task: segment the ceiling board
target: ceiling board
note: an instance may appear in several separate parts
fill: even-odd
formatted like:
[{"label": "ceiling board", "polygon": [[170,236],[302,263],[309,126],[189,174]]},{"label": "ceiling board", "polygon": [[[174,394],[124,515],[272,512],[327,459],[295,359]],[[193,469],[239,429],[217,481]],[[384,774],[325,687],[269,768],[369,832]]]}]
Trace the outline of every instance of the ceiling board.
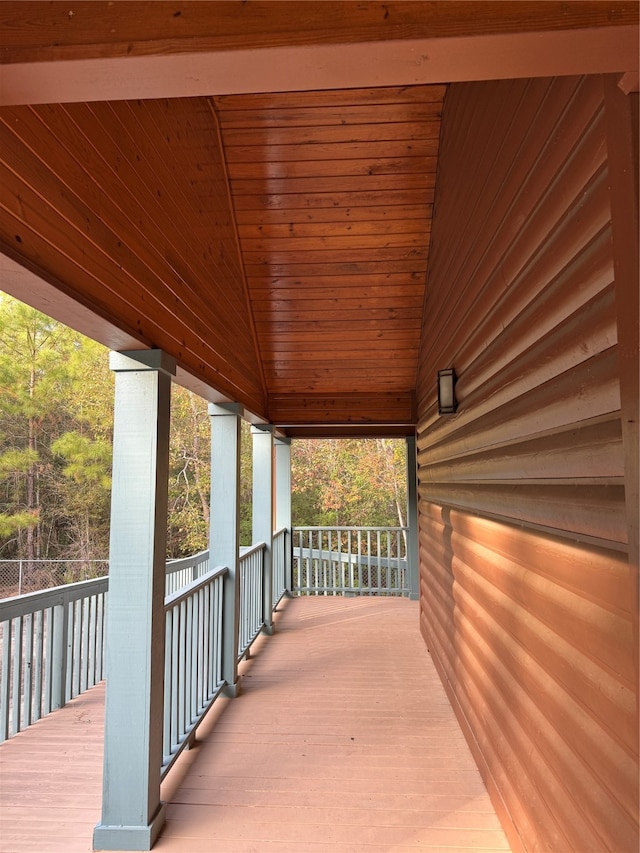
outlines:
[{"label": "ceiling board", "polygon": [[[359,419],[356,402],[366,399],[370,416],[372,399],[384,388],[403,394],[402,416],[410,416],[409,398],[415,386],[434,193],[440,120],[445,86],[417,86],[343,91],[214,97],[213,101],[220,125],[239,237],[272,419],[287,416],[289,426],[299,419],[319,416],[318,399],[327,399],[337,391],[352,395],[350,419]],[[285,404],[284,395],[302,395],[302,402]],[[305,406],[304,397],[317,403]]]}]

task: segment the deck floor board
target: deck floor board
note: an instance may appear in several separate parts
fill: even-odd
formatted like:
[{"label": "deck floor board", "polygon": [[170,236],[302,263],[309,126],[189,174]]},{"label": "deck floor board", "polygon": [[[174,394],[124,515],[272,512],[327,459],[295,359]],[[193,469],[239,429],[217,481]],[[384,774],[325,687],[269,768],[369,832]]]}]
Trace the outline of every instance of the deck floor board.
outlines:
[{"label": "deck floor board", "polygon": [[[417,604],[403,599],[298,598],[284,601],[275,616],[276,634],[258,640],[250,660],[242,664],[242,692],[237,699],[220,698],[199,729],[196,747],[181,756],[162,787],[162,796],[167,804],[167,823],[154,849],[163,853],[197,853],[214,849],[227,853],[337,853],[381,853],[385,851],[509,851],[509,846],[419,633]],[[100,685],[0,746],[0,853],[88,853],[92,848],[92,831],[100,817],[104,688]]]}]

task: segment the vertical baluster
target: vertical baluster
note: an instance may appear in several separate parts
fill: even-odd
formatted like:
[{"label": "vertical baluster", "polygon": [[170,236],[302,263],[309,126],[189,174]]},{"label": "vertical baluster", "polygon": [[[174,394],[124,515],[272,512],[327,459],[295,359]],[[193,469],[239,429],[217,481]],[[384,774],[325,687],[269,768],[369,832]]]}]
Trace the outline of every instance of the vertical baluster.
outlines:
[{"label": "vertical baluster", "polygon": [[33,665],[33,688],[32,721],[35,722],[41,718],[43,711],[43,661],[44,639],[44,614],[41,609],[34,614],[34,642]]},{"label": "vertical baluster", "polygon": [[12,634],[13,625],[11,620],[7,620],[2,622],[0,629],[2,634],[2,671],[0,681],[0,743],[6,740],[9,735],[11,688]]},{"label": "vertical baluster", "polygon": [[96,623],[97,627],[96,634],[96,683],[102,680],[104,669],[104,641],[105,619],[105,613],[106,593],[101,593],[96,598]]},{"label": "vertical baluster", "polygon": [[186,640],[186,606],[184,601],[179,604],[180,620],[179,643],[180,647],[179,662],[178,693],[178,718],[177,741],[178,743],[185,726],[185,705],[184,701],[185,691],[186,667],[186,659],[187,655],[185,646]]},{"label": "vertical baluster", "polygon": [[192,619],[191,642],[192,647],[191,660],[191,674],[190,679],[191,683],[190,698],[191,713],[189,721],[191,725],[197,718],[198,710],[198,700],[197,696],[198,680],[199,650],[200,619],[199,604],[199,594],[191,595],[189,600],[192,602]]},{"label": "vertical baluster", "polygon": [[163,764],[166,764],[171,754],[171,739],[172,702],[173,698],[172,691],[172,658],[173,640],[172,617],[172,610],[170,607],[165,613],[165,654],[164,677],[164,706],[163,729]]},{"label": "vertical baluster", "polygon": [[216,655],[216,646],[215,642],[217,625],[217,613],[216,602],[217,582],[213,580],[207,585],[208,593],[208,604],[209,610],[206,623],[208,651],[207,660],[207,664],[205,672],[206,684],[206,694],[208,701],[212,696],[217,682],[215,678],[215,673],[216,665],[215,661]]},{"label": "vertical baluster", "polygon": [[253,601],[251,620],[247,638],[247,642],[249,643],[263,614],[262,614],[260,589],[262,589],[262,573],[259,561],[259,551],[252,558],[251,567],[251,586]]},{"label": "vertical baluster", "polygon": [[67,601],[63,599],[63,603],[53,608],[53,646],[51,666],[51,711],[63,706],[66,700],[65,696],[67,683],[68,639],[68,606]]},{"label": "vertical baluster", "polygon": [[180,684],[180,638],[182,631],[181,610],[181,606],[179,605],[172,608],[171,664],[171,725],[170,750],[178,743],[179,737],[179,710],[180,700],[179,696]]},{"label": "vertical baluster", "polygon": [[221,680],[221,646],[222,619],[221,617],[223,600],[221,590],[222,586],[221,579],[216,579],[213,583],[213,616],[210,627],[212,639],[212,646],[213,652],[211,656],[211,662],[212,670],[210,683],[212,692],[217,687]]},{"label": "vertical baluster", "polygon": [[47,608],[44,614],[45,619],[44,677],[43,702],[43,715],[47,715],[51,711],[52,697],[52,685],[53,681],[52,677],[54,630],[54,612],[53,608]]},{"label": "vertical baluster", "polygon": [[186,610],[186,627],[185,631],[186,639],[185,677],[184,692],[185,714],[183,726],[181,732],[181,736],[185,733],[192,720],[191,694],[192,678],[192,661],[193,639],[193,599],[189,598],[185,600]]},{"label": "vertical baluster", "polygon": [[96,596],[91,595],[88,599],[89,617],[89,626],[88,633],[89,637],[87,667],[87,686],[92,688],[96,683],[96,646],[97,624],[97,612],[96,614],[97,601]]},{"label": "vertical baluster", "polygon": [[12,704],[11,734],[14,735],[21,730],[21,693],[23,650],[23,617],[18,617],[13,620],[14,630],[13,665],[12,663],[13,681]]},{"label": "vertical baluster", "polygon": [[75,600],[71,605],[73,615],[72,619],[73,631],[73,652],[72,665],[73,673],[71,698],[75,698],[80,693],[81,663],[82,635],[83,622],[82,615],[81,602]]},{"label": "vertical baluster", "polygon": [[27,728],[32,722],[33,680],[33,614],[25,614],[23,626],[24,634],[24,648],[23,697],[22,728]]},{"label": "vertical baluster", "polygon": [[90,630],[90,598],[84,598],[79,603],[79,609],[81,614],[82,624],[82,636],[81,651],[79,689],[79,693],[85,692],[88,686],[89,654]]},{"label": "vertical baluster", "polygon": [[208,621],[210,617],[208,604],[210,591],[210,585],[208,584],[201,589],[201,617],[200,640],[199,678],[198,693],[198,713],[201,713],[208,697],[208,687],[207,678],[209,649],[208,642]]},{"label": "vertical baluster", "polygon": [[246,561],[242,560],[239,565],[240,577],[240,604],[238,648],[238,654],[240,658],[244,651],[244,629],[246,614],[246,583],[245,579],[246,565]]}]

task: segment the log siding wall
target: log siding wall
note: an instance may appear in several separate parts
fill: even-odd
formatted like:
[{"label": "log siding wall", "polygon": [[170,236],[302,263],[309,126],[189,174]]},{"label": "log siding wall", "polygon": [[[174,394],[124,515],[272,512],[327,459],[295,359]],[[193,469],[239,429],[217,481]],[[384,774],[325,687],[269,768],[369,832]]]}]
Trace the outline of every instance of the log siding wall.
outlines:
[{"label": "log siding wall", "polygon": [[[637,687],[634,660],[637,610],[628,558],[623,441],[604,80],[600,77],[452,85],[446,96],[418,391],[418,442],[421,585],[421,628],[516,850],[636,851],[638,843]],[[436,370],[455,366],[459,409],[454,417],[438,417],[435,396]]]}]

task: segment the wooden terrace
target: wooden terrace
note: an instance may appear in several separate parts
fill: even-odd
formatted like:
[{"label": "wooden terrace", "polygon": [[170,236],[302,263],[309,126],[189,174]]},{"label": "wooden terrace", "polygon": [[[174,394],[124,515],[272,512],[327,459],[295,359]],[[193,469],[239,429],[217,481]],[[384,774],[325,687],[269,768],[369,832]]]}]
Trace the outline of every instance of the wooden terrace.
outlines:
[{"label": "wooden terrace", "polygon": [[[229,831],[240,849],[341,849],[491,848],[505,843],[499,831],[474,823],[483,779],[513,851],[637,853],[639,841],[640,387],[639,232],[639,5],[626,0],[583,2],[376,2],[6,2],[0,4],[0,276],[3,290],[109,347],[116,388],[103,797],[100,824],[98,752],[91,744],[93,782],[62,774],[62,759],[42,734],[58,723],[46,720],[2,748],[23,774],[13,827],[5,823],[3,844],[18,850],[72,849],[56,806],[34,821],[35,772],[44,774],[43,791],[64,798],[80,790],[87,808],[76,844],[97,849],[149,849],[198,851],[196,838]],[[242,419],[253,425],[252,543],[263,543],[262,631],[271,631],[273,532],[291,528],[291,442],[301,438],[405,437],[407,443],[412,589],[413,602],[289,602],[278,631],[245,671],[243,696],[231,702],[237,681],[239,438]],[[170,792],[166,827],[160,799],[165,677],[165,534],[171,383],[194,389],[211,404],[212,470],[224,488],[212,491],[210,557],[224,574],[224,660],[218,681],[228,694],[203,747],[181,758],[185,783]],[[204,809],[192,801],[198,779],[232,780],[240,771],[248,786]],[[455,770],[463,748],[441,690],[451,702],[478,769]],[[375,620],[327,614],[331,608],[373,608]],[[385,739],[351,725],[359,716],[380,722]],[[232,806],[260,787],[265,809]],[[315,617],[295,617],[306,608],[322,609],[322,634],[314,634]],[[456,379],[442,407],[439,377]],[[364,650],[391,668],[365,663]],[[84,761],[75,737],[73,767]],[[438,736],[455,729],[455,747]],[[217,849],[233,849],[219,834]]]},{"label": "wooden terrace", "polygon": [[[242,692],[237,699],[220,698],[199,729],[195,748],[183,754],[163,783],[162,798],[168,804],[166,825],[154,849],[163,853],[197,853],[201,851],[341,851],[467,850],[502,851],[510,849],[480,776],[418,630],[418,603],[400,598],[318,597],[284,599],[275,615],[275,635],[260,637],[250,660],[242,664]],[[92,835],[101,807],[104,688],[101,684],[0,746],[3,802],[0,818],[0,853],[84,853],[92,850]]]}]

